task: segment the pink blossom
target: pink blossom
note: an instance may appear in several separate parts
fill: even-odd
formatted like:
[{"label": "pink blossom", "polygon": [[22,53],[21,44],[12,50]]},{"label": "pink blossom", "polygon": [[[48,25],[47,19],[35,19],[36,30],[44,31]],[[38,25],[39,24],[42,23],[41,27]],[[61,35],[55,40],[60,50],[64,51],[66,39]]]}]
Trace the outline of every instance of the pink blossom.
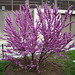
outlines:
[{"label": "pink blossom", "polygon": [[[7,22],[7,25],[4,24],[4,32],[5,32],[4,36],[6,36],[6,38],[0,37],[0,39],[6,40],[9,43],[6,46],[7,48],[10,47],[10,49],[6,49],[5,51],[4,49],[1,51],[5,52],[4,58],[5,57],[3,60],[8,60],[12,62],[15,62],[17,64],[22,68],[23,68],[23,65],[21,64],[19,58],[16,62],[15,57],[11,56],[12,55],[7,55],[7,53],[14,54],[18,56],[21,55],[21,57],[28,57],[29,55],[29,53],[32,58],[30,59],[31,63],[25,66],[25,70],[29,68],[29,69],[33,69],[31,68],[36,67],[36,71],[37,69],[38,73],[40,73],[39,69],[39,65],[42,61],[43,62],[49,57],[55,53],[56,53],[56,57],[55,55],[54,59],[58,58],[58,56],[63,57],[69,58],[65,55],[66,54],[66,50],[71,48],[75,46],[75,42],[66,49],[64,49],[67,44],[71,41],[72,41],[74,36],[75,36],[75,34],[73,35],[71,35],[71,32],[67,33],[68,32],[63,32],[61,31],[69,25],[75,22],[75,21],[73,21],[67,24],[65,24],[66,20],[72,15],[73,11],[70,12],[70,10],[72,7],[72,6],[68,8],[69,9],[65,12],[65,16],[63,21],[61,23],[62,16],[59,14],[58,9],[59,8],[55,8],[55,6],[53,3],[53,10],[49,9],[47,6],[47,4],[44,4],[44,13],[43,15],[41,9],[37,8],[39,7],[37,5],[36,7],[39,18],[36,22],[37,22],[36,27],[35,27],[34,23],[34,19],[31,14],[30,9],[27,3],[25,1],[25,6],[23,6],[23,12],[22,14],[21,4],[20,6],[19,13],[18,11],[14,12],[13,10],[13,14],[15,15],[14,22],[16,23],[16,26],[13,24],[10,12],[7,17],[7,14],[6,17],[5,21]],[[39,34],[44,37],[41,40],[40,38],[41,42],[37,41],[39,40]],[[17,29],[16,27],[17,26],[19,30],[17,32],[16,28]],[[65,54],[64,55],[59,52],[64,52]],[[48,53],[48,54],[46,57],[45,55]],[[34,61],[36,61],[35,65],[34,62]],[[53,14],[50,13],[54,12],[53,13]],[[24,62],[27,63],[27,62],[28,61]],[[37,54],[37,59],[36,57]]]}]

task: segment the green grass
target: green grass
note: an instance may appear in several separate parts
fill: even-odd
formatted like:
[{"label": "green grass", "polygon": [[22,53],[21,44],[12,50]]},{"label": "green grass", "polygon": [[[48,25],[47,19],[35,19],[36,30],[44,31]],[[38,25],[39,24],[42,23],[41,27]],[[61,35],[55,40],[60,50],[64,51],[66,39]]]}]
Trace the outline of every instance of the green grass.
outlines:
[{"label": "green grass", "polygon": [[66,55],[69,57],[68,61],[65,61],[65,66],[66,64],[65,68],[65,72],[66,70],[65,75],[75,75],[75,62],[72,61],[75,60],[75,50],[73,51],[69,51],[71,52]]},{"label": "green grass", "polygon": [[[70,58],[68,59],[64,58],[66,57],[58,57],[58,59],[54,59],[52,58],[56,55],[55,54],[53,55],[49,58],[48,59],[48,60],[56,63],[60,65],[64,71],[65,73],[65,75],[75,75],[75,62],[72,61],[75,60],[75,50],[74,50],[72,51],[71,51],[67,54],[66,55]],[[62,54],[64,54],[63,52]]]},{"label": "green grass", "polygon": [[[65,75],[75,75],[75,62],[72,61],[75,60],[75,50],[74,50],[72,51],[71,51],[67,54],[66,55],[70,58],[68,59],[64,58],[66,57],[58,57],[58,59],[53,59],[56,54],[55,54],[48,58],[49,61],[59,64],[61,66],[65,73]],[[3,73],[5,65],[9,63],[9,61],[0,61],[0,75],[3,75]],[[62,54],[64,54],[63,52]]]},{"label": "green grass", "polygon": [[0,75],[5,75],[3,73],[5,65],[9,63],[9,61],[0,61]]}]

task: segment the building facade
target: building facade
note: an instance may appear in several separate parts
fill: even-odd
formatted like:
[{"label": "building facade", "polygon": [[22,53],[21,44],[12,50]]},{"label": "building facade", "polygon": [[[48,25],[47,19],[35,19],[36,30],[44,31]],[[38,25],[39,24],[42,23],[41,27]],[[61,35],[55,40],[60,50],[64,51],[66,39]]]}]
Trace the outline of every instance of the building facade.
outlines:
[{"label": "building facade", "polygon": [[44,2],[45,3],[49,4],[47,5],[50,6],[52,9],[52,4],[55,3],[55,6],[58,7],[60,8],[58,9],[68,9],[69,6],[73,5],[73,9],[75,9],[75,0],[4,0],[0,0],[0,10],[16,10],[17,9],[18,11],[20,3],[22,5],[24,5],[25,1],[27,1],[28,5],[29,3],[30,8],[35,8],[36,7],[36,3],[39,7],[43,7]]}]

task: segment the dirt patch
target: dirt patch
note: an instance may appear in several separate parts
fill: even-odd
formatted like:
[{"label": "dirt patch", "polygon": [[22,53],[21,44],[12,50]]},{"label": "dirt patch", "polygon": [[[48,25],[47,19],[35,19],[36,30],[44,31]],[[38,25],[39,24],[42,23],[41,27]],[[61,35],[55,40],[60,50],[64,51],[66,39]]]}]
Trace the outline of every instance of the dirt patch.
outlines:
[{"label": "dirt patch", "polygon": [[40,67],[41,72],[42,71],[46,71],[39,74],[35,72],[26,72],[23,70],[19,70],[17,67],[14,71],[13,66],[14,65],[10,64],[6,66],[4,71],[4,75],[64,75],[64,72],[60,66],[55,63],[52,64],[48,62],[44,63],[42,63]]}]

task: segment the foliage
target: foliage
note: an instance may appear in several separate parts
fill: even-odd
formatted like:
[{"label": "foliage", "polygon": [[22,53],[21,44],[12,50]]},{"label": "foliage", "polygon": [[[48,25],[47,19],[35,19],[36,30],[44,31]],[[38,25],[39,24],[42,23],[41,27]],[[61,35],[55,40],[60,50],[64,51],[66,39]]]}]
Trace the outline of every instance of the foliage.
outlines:
[{"label": "foliage", "polygon": [[9,63],[9,61],[0,61],[0,75],[3,75],[3,73],[5,65]]},{"label": "foliage", "polygon": [[[72,6],[68,8],[67,13],[66,11],[64,19],[61,23],[62,16],[59,14],[58,9],[57,7],[56,9],[54,4],[53,6],[53,10],[50,10],[47,6],[47,4],[44,4],[44,14],[42,14],[41,9],[38,8],[38,6],[36,6],[39,18],[39,20],[37,20],[37,24],[35,26],[34,23],[34,19],[31,14],[30,9],[27,3],[26,2],[24,7],[23,5],[23,13],[22,15],[21,5],[18,13],[18,11],[14,12],[13,10],[13,13],[15,16],[14,20],[16,24],[18,27],[19,31],[16,30],[16,25],[15,27],[12,21],[11,15],[10,12],[8,17],[6,14],[6,19],[5,19],[8,25],[8,26],[4,24],[5,27],[4,32],[7,33],[3,35],[7,37],[8,38],[2,38],[1,36],[1,39],[3,39],[7,41],[9,43],[5,46],[9,48],[10,47],[11,49],[4,50],[4,49],[1,51],[5,52],[5,58],[2,60],[8,60],[12,62],[13,64],[13,62],[20,66],[21,68],[25,68],[25,72],[28,68],[30,70],[34,68],[35,68],[38,73],[40,73],[39,68],[40,64],[45,61],[46,61],[46,59],[55,53],[56,53],[56,56],[54,58],[55,60],[58,56],[62,57],[64,57],[68,58],[65,54],[61,54],[61,52],[67,53],[66,50],[68,50],[73,47],[75,46],[75,43],[73,43],[73,44],[68,47],[70,48],[65,49],[64,47],[71,41],[73,40],[74,35],[71,36],[71,32],[68,33],[66,32],[63,33],[62,30],[70,24],[74,22],[75,21],[69,22],[71,23],[65,24],[65,23],[69,16],[71,16],[71,15],[73,11],[70,12],[70,8],[72,8]],[[18,56],[24,57],[25,61],[26,64],[28,60],[32,61],[31,62],[31,63],[24,66],[20,63],[20,59],[18,57],[17,61],[14,56],[8,55],[10,54],[14,54]],[[41,42],[39,41],[39,35],[43,36],[43,37],[41,40],[40,38]],[[31,59],[28,59],[28,55],[31,54]],[[46,56],[45,56],[48,52],[49,54]],[[53,13],[53,14],[50,13],[54,12]],[[34,62],[35,60],[36,62],[36,63]],[[36,56],[37,54],[37,58]]]}]

